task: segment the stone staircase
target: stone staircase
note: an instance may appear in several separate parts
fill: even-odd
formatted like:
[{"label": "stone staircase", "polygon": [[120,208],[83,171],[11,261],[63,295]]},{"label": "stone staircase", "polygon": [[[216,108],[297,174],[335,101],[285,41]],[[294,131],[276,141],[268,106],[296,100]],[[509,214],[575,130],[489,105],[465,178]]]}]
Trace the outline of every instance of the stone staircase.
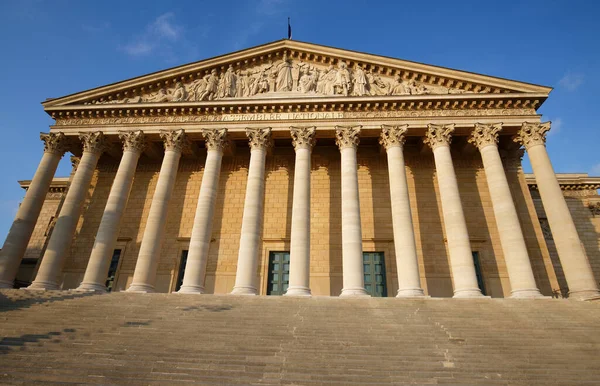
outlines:
[{"label": "stone staircase", "polygon": [[393,384],[494,385],[600,385],[600,302],[580,302],[564,300],[509,300],[493,299],[471,300],[438,299],[402,300],[393,298],[373,299],[242,297],[223,295],[136,294],[116,293],[105,295],[54,291],[40,292],[0,290],[0,385],[61,384],[173,385],[178,384],[314,385]]}]

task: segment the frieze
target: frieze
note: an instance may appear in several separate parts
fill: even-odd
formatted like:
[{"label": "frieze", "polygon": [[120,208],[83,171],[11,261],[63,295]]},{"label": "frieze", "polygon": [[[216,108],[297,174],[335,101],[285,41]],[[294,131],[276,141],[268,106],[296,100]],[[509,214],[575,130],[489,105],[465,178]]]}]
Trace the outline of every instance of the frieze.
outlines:
[{"label": "frieze", "polygon": [[56,118],[56,126],[114,125],[160,123],[195,123],[228,122],[280,121],[321,120],[366,119],[406,118],[441,117],[478,116],[529,116],[537,114],[534,109],[444,109],[442,110],[421,110],[375,111],[363,112],[359,111],[327,112],[252,113],[193,115],[135,116],[88,118]]},{"label": "frieze", "polygon": [[[465,94],[498,93],[509,91],[497,88],[439,79],[433,82],[425,81],[428,77],[416,79],[414,74],[399,69],[375,70],[368,65],[339,60],[335,63],[326,64],[292,57],[287,51],[283,51],[281,58],[253,61],[251,65],[237,64],[223,64],[216,68],[206,68],[189,76],[161,81],[103,96],[83,102],[88,105],[196,102],[228,99],[300,96],[318,97],[335,96],[356,97],[394,95]],[[436,78],[429,76],[430,81]]]}]

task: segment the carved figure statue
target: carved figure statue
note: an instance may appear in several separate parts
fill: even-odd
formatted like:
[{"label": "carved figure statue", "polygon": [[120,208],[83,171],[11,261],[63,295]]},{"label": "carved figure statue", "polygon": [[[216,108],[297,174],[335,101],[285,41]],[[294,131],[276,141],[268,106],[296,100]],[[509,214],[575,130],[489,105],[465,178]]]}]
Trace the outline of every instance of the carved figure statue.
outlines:
[{"label": "carved figure statue", "polygon": [[337,72],[332,64],[330,65],[327,70],[321,73],[322,77],[319,81],[317,88],[317,92],[322,94],[329,95],[334,95],[334,86],[337,76]]},{"label": "carved figure statue", "polygon": [[351,83],[350,73],[345,62],[341,61],[338,65],[338,70],[336,74],[334,85],[334,94],[342,93],[344,96],[348,96]]},{"label": "carved figure statue", "polygon": [[176,85],[175,89],[171,97],[171,101],[174,102],[178,102],[185,101],[187,98],[187,92],[182,83],[183,82],[177,82]]},{"label": "carved figure statue", "polygon": [[366,76],[362,68],[358,65],[354,72],[353,87],[353,93],[351,94],[358,96],[362,96],[366,94],[367,80]]},{"label": "carved figure statue", "polygon": [[387,95],[388,86],[377,74],[373,74],[370,70],[367,74],[367,78],[369,86],[369,93],[374,96]]},{"label": "carved figure statue", "polygon": [[243,73],[239,70],[238,69],[235,73],[236,78],[235,97],[241,97],[244,95],[245,85],[245,81],[246,77],[244,73]]},{"label": "carved figure statue", "polygon": [[204,90],[202,91],[197,100],[211,100],[215,98],[217,94],[219,78],[218,78],[216,69],[213,69],[208,77],[205,77],[206,81],[206,85]]},{"label": "carved figure statue", "polygon": [[146,102],[157,102],[155,103],[166,102],[170,100],[169,96],[165,88],[161,87],[157,92],[149,96],[145,101]]},{"label": "carved figure statue", "polygon": [[310,73],[310,69],[309,68],[305,68],[299,81],[298,90],[299,91],[303,93],[307,93],[315,90],[316,86],[314,71],[312,76]]},{"label": "carved figure statue", "polygon": [[292,91],[293,87],[292,65],[291,60],[288,59],[287,55],[284,51],[282,62],[276,67],[277,78],[276,80],[275,91]]},{"label": "carved figure statue", "polygon": [[389,91],[389,95],[408,95],[411,93],[410,88],[406,85],[404,83],[402,77],[398,74],[395,79],[394,83],[391,87]]},{"label": "carved figure statue", "polygon": [[223,98],[226,96],[225,83],[225,78],[224,74],[221,74],[221,76],[219,78],[217,86],[217,97],[219,98]]},{"label": "carved figure statue", "polygon": [[411,94],[414,95],[419,95],[428,94],[430,93],[428,89],[425,85],[421,84],[417,84],[414,80],[411,80],[408,85]]},{"label": "carved figure statue", "polygon": [[228,68],[223,77],[223,91],[224,97],[231,97],[235,96],[236,90],[236,77],[233,71],[233,68],[231,64],[230,64]]},{"label": "carved figure statue", "polygon": [[258,80],[257,84],[258,86],[258,93],[265,93],[269,91],[269,80],[267,75],[266,72],[263,72]]}]

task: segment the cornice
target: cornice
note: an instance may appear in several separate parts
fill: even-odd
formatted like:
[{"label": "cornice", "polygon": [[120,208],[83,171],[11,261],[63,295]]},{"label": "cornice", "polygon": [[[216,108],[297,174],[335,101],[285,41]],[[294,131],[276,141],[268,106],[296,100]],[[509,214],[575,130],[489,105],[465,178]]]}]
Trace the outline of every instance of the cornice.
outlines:
[{"label": "cornice", "polygon": [[[586,173],[578,174],[570,174],[557,173],[556,176],[558,180],[561,190],[595,190],[600,189],[600,177],[589,177]],[[534,190],[538,189],[534,174],[525,174],[525,179],[530,189]]]},{"label": "cornice", "polygon": [[57,121],[57,125],[77,125],[74,120],[91,119],[161,117],[188,117],[177,120],[178,122],[193,121],[198,122],[203,121],[202,117],[229,114],[256,114],[301,113],[314,112],[321,113],[388,112],[401,113],[431,112],[425,115],[443,115],[442,111],[454,111],[465,110],[464,115],[491,115],[489,114],[474,114],[473,111],[492,110],[511,110],[504,114],[495,115],[535,115],[535,110],[546,98],[544,94],[514,93],[512,94],[468,94],[403,96],[357,97],[300,98],[288,99],[234,99],[200,102],[189,102],[156,104],[78,105],[59,106],[45,108],[51,117]]}]

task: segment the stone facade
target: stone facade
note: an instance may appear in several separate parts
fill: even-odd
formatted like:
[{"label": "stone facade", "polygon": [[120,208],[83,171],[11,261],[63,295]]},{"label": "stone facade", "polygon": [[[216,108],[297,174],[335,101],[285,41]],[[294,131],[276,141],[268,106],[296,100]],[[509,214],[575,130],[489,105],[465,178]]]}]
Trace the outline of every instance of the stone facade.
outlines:
[{"label": "stone facade", "polygon": [[[46,102],[43,107],[57,121],[50,131],[71,140],[67,149],[82,159],[60,204],[46,198],[24,256],[41,256],[31,289],[103,290],[111,250],[122,250],[112,290],[175,292],[178,283],[182,252],[190,249],[181,293],[211,293],[268,294],[269,252],[292,251],[290,289],[293,295],[363,296],[362,252],[383,252],[388,296],[476,297],[484,294],[494,297],[572,296],[579,298],[596,297],[600,270],[597,188],[563,190],[566,204],[557,199],[564,177],[557,183],[543,146],[549,124],[540,124],[536,110],[547,97],[549,88],[290,41],[281,41],[160,73]],[[521,170],[522,144],[529,151],[546,204],[552,203],[548,215],[552,228],[561,229],[557,249],[548,237],[537,184]],[[18,228],[7,237],[11,250],[0,257],[0,283],[9,284],[18,249],[29,230]],[[55,216],[61,229],[51,239],[38,233]],[[20,217],[33,218],[37,209],[27,210],[35,200],[26,195]],[[567,242],[579,234],[585,253]],[[38,191],[45,186],[37,176],[30,184]],[[296,172],[309,178],[294,179]]]}]

